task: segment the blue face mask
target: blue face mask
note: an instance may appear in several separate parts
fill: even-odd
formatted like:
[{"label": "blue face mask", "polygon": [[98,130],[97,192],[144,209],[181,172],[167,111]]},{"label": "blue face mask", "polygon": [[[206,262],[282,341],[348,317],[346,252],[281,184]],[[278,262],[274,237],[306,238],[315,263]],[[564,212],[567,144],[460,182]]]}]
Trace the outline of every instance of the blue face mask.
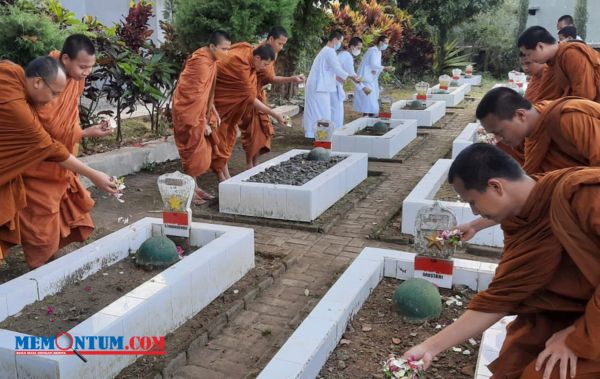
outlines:
[{"label": "blue face mask", "polygon": [[334,47],[335,50],[339,50],[341,48],[342,44],[341,42],[337,42]]},{"label": "blue face mask", "polygon": [[380,45],[380,50],[383,51],[384,51],[388,48],[388,44],[384,44],[386,43]]}]

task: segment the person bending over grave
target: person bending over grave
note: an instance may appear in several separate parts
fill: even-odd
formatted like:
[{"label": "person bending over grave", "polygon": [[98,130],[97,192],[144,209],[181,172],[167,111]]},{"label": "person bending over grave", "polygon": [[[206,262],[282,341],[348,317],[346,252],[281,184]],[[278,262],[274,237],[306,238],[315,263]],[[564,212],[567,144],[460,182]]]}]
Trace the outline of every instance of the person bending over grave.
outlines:
[{"label": "person bending over grave", "polygon": [[354,110],[366,116],[378,117],[379,113],[379,105],[380,89],[378,81],[382,72],[394,71],[392,66],[382,66],[382,55],[389,45],[389,36],[381,35],[375,41],[374,46],[370,47],[365,54],[361,62],[358,73],[365,86],[372,90],[368,95],[363,90],[355,90],[353,105]]},{"label": "person bending over grave", "polygon": [[[546,65],[533,62],[523,54],[521,52],[520,57],[521,65],[524,73],[528,75],[528,85],[524,97],[532,103],[536,103],[540,100],[542,79],[542,75],[544,75],[546,71]],[[524,162],[524,148],[523,144],[513,147],[512,147],[501,141],[498,141],[496,146],[510,155],[522,165]]]},{"label": "person bending over grave", "polygon": [[[174,137],[180,156],[184,172],[195,179],[197,184],[197,178],[209,170],[214,146],[216,142],[214,138],[214,131],[220,123],[220,117],[213,103],[217,73],[217,62],[225,58],[231,46],[230,37],[224,31],[215,31],[210,35],[207,46],[198,49],[188,58],[180,75],[173,97],[173,119]],[[213,197],[196,185],[193,203],[199,205]]]},{"label": "person bending over grave", "polygon": [[507,378],[600,378],[600,372],[600,286],[600,169],[578,167],[559,170],[535,176],[528,176],[513,159],[493,145],[477,143],[463,150],[452,163],[447,179],[460,196],[469,203],[474,213],[502,223],[505,236],[504,250],[494,276],[488,288],[478,293],[471,301],[466,312],[445,329],[404,353],[406,359],[423,359],[427,368],[437,354],[480,334],[506,315],[517,315],[516,319],[507,326],[507,335],[497,359],[488,366],[494,379]]},{"label": "person bending over grave", "polygon": [[[20,212],[21,243],[28,266],[34,268],[41,266],[53,257],[58,250],[72,242],[84,242],[95,228],[90,213],[94,203],[89,192],[81,183],[77,174],[51,162],[43,161],[25,171],[22,176],[26,191],[27,206]],[[43,127],[51,137],[65,146],[70,153],[76,156],[80,140],[84,137],[102,137],[112,134],[112,129],[106,121],[82,130],[80,126],[79,109],[79,100],[84,90],[86,77],[90,74],[95,63],[95,47],[89,38],[80,34],[73,34],[66,39],[60,52],[56,51],[49,53],[51,57],[59,61],[65,69],[67,80],[64,90],[49,103],[35,106],[36,112]]]},{"label": "person bending over grave", "polygon": [[545,96],[540,100],[553,100],[566,96],[577,96],[596,101],[600,100],[600,54],[582,42],[576,41],[558,44],[553,36],[545,28],[538,26],[532,26],[523,32],[518,39],[517,46],[524,55],[534,62],[548,65],[549,75],[544,77],[543,86],[548,87],[545,91]]},{"label": "person bending over grave", "polygon": [[[558,32],[560,32],[560,30],[568,26],[575,26],[574,23],[573,17],[569,15],[563,15],[558,19],[556,27]],[[575,39],[582,41],[584,40],[581,37],[577,35]]]},{"label": "person bending over grave", "polygon": [[547,65],[534,62],[523,54],[520,54],[520,60],[523,72],[528,75],[528,82],[524,97],[532,103],[536,103],[544,99],[542,98],[543,94],[543,83],[545,79],[543,77],[547,70]]},{"label": "person bending over grave", "polygon": [[560,43],[561,42],[566,42],[574,40],[578,39],[577,38],[577,32],[576,27],[571,25],[572,26],[567,26],[559,30],[558,34]]},{"label": "person bending over grave", "polygon": [[[54,139],[43,127],[35,112],[35,107],[40,107],[61,96],[68,84],[67,74],[58,61],[50,56],[36,58],[24,69],[10,61],[0,61],[0,86],[3,90],[0,95],[0,262],[2,262],[8,248],[21,243],[21,237],[19,213],[27,204],[27,190],[23,181],[23,173],[44,161],[55,162],[62,168],[73,171],[87,177],[100,189],[111,194],[117,194],[116,184],[111,177],[82,163],[60,142]],[[46,227],[43,222],[37,222],[35,226],[38,230]]]},{"label": "person bending over grave", "polygon": [[220,182],[230,178],[227,161],[231,158],[237,137],[238,125],[245,116],[255,110],[268,114],[281,124],[285,124],[284,118],[266,105],[258,98],[258,89],[257,73],[265,70],[275,60],[275,50],[268,44],[255,48],[247,42],[233,44],[228,55],[218,66],[217,77],[214,102],[217,110],[222,117],[221,124],[216,131],[218,146],[213,150],[211,168],[217,175]]},{"label": "person bending over grave", "polygon": [[[240,122],[239,127],[241,131],[241,135],[242,145],[246,153],[246,157],[247,169],[257,166],[260,155],[268,153],[271,149],[272,139],[275,133],[273,127],[269,114],[255,108],[250,112],[245,113]],[[288,35],[286,30],[280,26],[272,28],[267,37],[259,46],[268,45],[272,47],[275,52],[275,60],[264,70],[257,73],[257,99],[268,106],[268,98],[264,88],[267,84],[303,83],[305,78],[301,75],[297,75],[288,77],[277,76],[275,72],[275,68],[277,56],[283,49],[288,40]]]},{"label": "person bending over grave", "polygon": [[[341,52],[337,55],[340,64],[343,70],[351,76],[357,77],[354,66],[354,58],[360,55],[364,41],[358,37],[354,37],[349,41],[347,49]],[[346,98],[346,94],[343,87],[343,82],[339,81],[336,84],[336,91],[330,93],[331,103],[332,111],[331,109],[332,119],[335,125],[344,125],[344,102]],[[366,87],[361,83],[355,83],[355,89],[363,91],[367,94],[372,91]]]},{"label": "person bending over grave", "polygon": [[331,93],[337,92],[337,81],[343,82],[350,78],[356,83],[361,82],[357,76],[352,76],[343,69],[335,52],[341,48],[344,36],[340,30],[333,30],[328,37],[326,45],[322,48],[314,60],[309,73],[305,90],[305,103],[303,115],[303,124],[306,138],[314,138],[314,134],[318,120],[329,120],[334,128],[338,128],[342,126],[335,123],[332,116]]},{"label": "person bending over grave", "polygon": [[[476,111],[476,115],[487,132],[494,134],[498,140],[512,146],[524,145],[524,159],[523,168],[527,174],[541,173],[574,166],[600,166],[600,104],[585,99],[569,97],[550,102],[544,101],[534,105],[509,88],[502,87],[491,90],[483,97]],[[463,241],[469,240],[479,231],[496,224],[490,220],[479,218],[468,223],[463,224],[458,227],[463,233]]]}]

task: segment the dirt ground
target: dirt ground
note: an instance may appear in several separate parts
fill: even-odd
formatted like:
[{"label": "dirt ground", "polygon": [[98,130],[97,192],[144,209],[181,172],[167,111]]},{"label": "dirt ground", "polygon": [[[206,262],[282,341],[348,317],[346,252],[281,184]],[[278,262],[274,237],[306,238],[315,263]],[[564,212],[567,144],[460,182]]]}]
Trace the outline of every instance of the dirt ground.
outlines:
[{"label": "dirt ground", "polygon": [[[383,364],[391,353],[398,357],[407,350],[440,330],[462,314],[474,292],[464,288],[452,290],[442,289],[442,313],[439,319],[420,324],[412,324],[405,321],[393,310],[392,297],[395,290],[402,281],[385,277],[373,291],[348,326],[345,333],[319,374],[320,379],[351,379],[384,378],[382,371]],[[439,379],[449,379],[472,378],[475,370],[480,337],[472,341],[456,347],[460,352],[451,349],[438,355],[431,366],[425,373],[424,378]],[[459,295],[461,304],[453,303],[447,306],[446,302],[450,296],[455,297]]]}]

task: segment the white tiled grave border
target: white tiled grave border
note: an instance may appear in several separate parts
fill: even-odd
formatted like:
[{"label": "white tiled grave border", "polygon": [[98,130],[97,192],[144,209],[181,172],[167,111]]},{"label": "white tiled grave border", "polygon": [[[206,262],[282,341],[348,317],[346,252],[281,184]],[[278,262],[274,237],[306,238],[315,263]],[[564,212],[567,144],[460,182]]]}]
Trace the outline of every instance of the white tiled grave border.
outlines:
[{"label": "white tiled grave border", "polygon": [[[175,329],[197,313],[254,267],[254,233],[252,229],[193,222],[190,243],[200,248],[107,306],[79,324],[68,332],[74,336],[125,336],[126,343],[130,336],[165,335]],[[0,296],[2,303],[3,319],[18,312],[26,305],[60,291],[63,286],[84,278],[127,257],[152,235],[160,235],[162,220],[154,218],[145,218],[137,222],[108,235],[77,250],[0,286]],[[75,355],[37,356],[15,355],[15,337],[27,335],[0,328],[0,378],[46,378],[50,379],[85,378],[111,378],[134,361],[139,356],[131,355],[88,355],[86,364]]]},{"label": "white tiled grave border", "polygon": [[391,119],[413,119],[417,120],[417,126],[421,126],[430,127],[443,117],[446,111],[446,103],[443,101],[426,100],[427,108],[424,110],[408,110],[403,108],[410,100],[400,100],[393,103],[391,107]]},{"label": "white tiled grave border", "polygon": [[[385,276],[405,280],[413,278],[415,254],[401,251],[372,248],[366,247],[331,288],[276,354],[256,379],[311,379],[315,378],[342,337],[348,323],[361,307],[372,291]],[[454,284],[465,285],[476,291],[486,289],[492,278],[496,268],[495,264],[459,259],[454,259]]]},{"label": "white tiled grave border", "polygon": [[[427,98],[436,101],[443,101],[446,103],[446,107],[454,107],[461,103],[464,99],[465,95],[470,91],[470,84],[463,84],[457,87],[452,87],[454,88],[451,92],[447,93],[433,93],[432,90],[439,90],[439,83],[428,90]],[[416,99],[416,92],[413,96],[413,99]]]},{"label": "white tiled grave border", "polygon": [[[402,149],[417,137],[417,120],[401,120],[363,117],[348,123],[334,132],[332,139],[332,150],[339,152],[358,152],[367,153],[370,158],[383,158],[388,159],[392,158]],[[391,130],[381,136],[355,135],[355,133],[378,122],[383,122],[390,125]]]},{"label": "white tiled grave border", "polygon": [[472,86],[479,86],[481,85],[482,77],[481,75],[473,75],[469,78],[468,78],[463,75],[461,75],[461,77],[458,81],[459,84],[468,84]]},{"label": "white tiled grave border", "polygon": [[506,328],[508,324],[516,318],[516,316],[507,316],[489,328],[483,333],[478,356],[475,379],[489,379],[492,375],[487,366],[498,357],[501,348],[506,336]]},{"label": "white tiled grave border", "polygon": [[[417,214],[421,208],[431,206],[435,203],[434,198],[438,190],[447,179],[447,175],[452,162],[452,159],[439,159],[431,168],[428,172],[413,189],[403,202],[402,209],[402,233],[416,235],[415,224]],[[485,229],[477,233],[469,242],[471,244],[498,247],[503,247],[503,232],[498,224],[493,227]],[[461,202],[440,201],[441,205],[446,207],[454,213],[457,219],[458,224],[468,222],[478,217],[473,214],[470,207],[467,203]]]},{"label": "white tiled grave border", "polygon": [[482,125],[479,123],[469,123],[463,130],[454,140],[452,146],[452,159],[455,159],[458,154],[467,147],[476,142],[476,138],[477,130]]},{"label": "white tiled grave border", "polygon": [[219,204],[220,212],[234,214],[279,219],[310,222],[315,219],[336,202],[367,178],[368,168],[368,155],[364,153],[347,153],[333,152],[332,156],[345,156],[346,158],[332,167],[301,186],[246,182],[248,178],[263,171],[269,167],[277,165],[299,154],[308,153],[308,150],[294,149],[259,165],[219,184]]}]

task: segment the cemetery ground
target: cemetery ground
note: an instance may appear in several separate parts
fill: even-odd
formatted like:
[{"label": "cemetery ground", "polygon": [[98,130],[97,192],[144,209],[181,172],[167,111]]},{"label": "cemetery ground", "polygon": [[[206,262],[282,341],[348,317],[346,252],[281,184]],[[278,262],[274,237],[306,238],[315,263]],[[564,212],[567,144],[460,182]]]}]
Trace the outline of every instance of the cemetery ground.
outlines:
[{"label": "cemetery ground", "polygon": [[[411,238],[400,235],[401,203],[437,159],[450,157],[452,141],[473,118],[477,102],[491,85],[491,80],[484,80],[483,87],[475,87],[462,104],[455,108],[449,108],[435,129],[420,129],[418,137],[392,160],[369,160],[369,178],[312,224],[250,218],[228,218],[218,214],[218,199],[192,208],[195,221],[243,226],[255,229],[256,267],[209,306],[166,337],[165,356],[143,356],[119,374],[118,378],[252,378],[256,376],[355,257],[367,246],[412,251]],[[91,240],[104,236],[144,217],[159,217],[162,204],[156,183],[159,175],[181,169],[179,161],[146,167],[143,171],[127,177],[123,204],[92,189],[96,205],[92,212],[96,228]],[[272,151],[260,160],[265,161],[294,148],[312,148],[303,135],[301,113],[292,119],[293,128],[277,128]],[[374,378],[381,378],[379,355],[385,355],[391,342],[382,340],[374,361],[364,362],[370,356],[356,357],[349,349],[344,365],[350,367],[376,367],[371,372]],[[434,366],[438,375],[455,370],[451,377],[466,378],[473,363],[441,358]],[[21,252],[16,247],[8,257],[9,271],[0,272],[0,283],[28,271]],[[46,311],[50,306],[64,318],[74,317],[59,304],[51,304],[46,301],[34,305],[42,310],[30,323],[53,316]],[[108,280],[99,281],[94,286],[94,293],[103,301],[115,299],[115,289]],[[232,177],[245,168],[245,154],[238,142],[230,166]],[[200,179],[199,186],[213,194],[218,195],[218,184],[214,174],[208,172]],[[404,348],[423,339],[435,330],[420,329],[417,338],[398,334]],[[387,92],[395,99],[408,98],[414,91],[410,87]],[[456,254],[462,258],[487,261],[495,259],[470,255],[463,251]],[[348,101],[346,105],[346,122],[358,117]],[[354,378],[353,370],[342,371],[336,366],[337,377]],[[389,312],[390,303],[380,300],[379,305],[385,312]],[[65,254],[78,247],[74,244],[61,252]],[[376,336],[378,325],[374,324],[371,332]],[[360,339],[370,339],[368,330]],[[132,276],[145,274],[133,272]]]}]

